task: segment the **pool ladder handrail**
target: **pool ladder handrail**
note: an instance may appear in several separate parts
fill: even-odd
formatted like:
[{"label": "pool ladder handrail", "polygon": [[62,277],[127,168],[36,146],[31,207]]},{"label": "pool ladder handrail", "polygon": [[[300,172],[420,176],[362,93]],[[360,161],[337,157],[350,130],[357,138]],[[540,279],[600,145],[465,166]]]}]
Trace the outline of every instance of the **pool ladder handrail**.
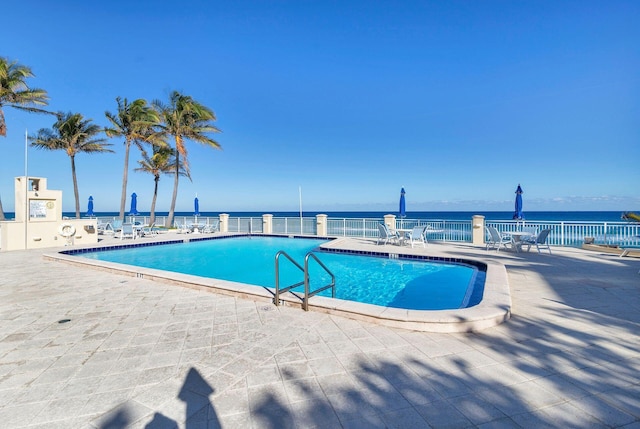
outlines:
[{"label": "pool ladder handrail", "polygon": [[[309,298],[329,288],[332,288],[332,297],[335,298],[335,276],[315,254],[316,253],[312,251],[306,254],[304,262],[304,268],[289,255],[284,250],[280,250],[275,257],[275,290],[274,303],[277,307],[280,303],[280,294],[284,293],[304,284],[304,296],[302,299],[304,311],[308,311]],[[279,258],[282,254],[304,273],[304,280],[286,287],[280,289],[279,272]],[[311,257],[331,276],[331,282],[328,284],[311,291],[310,290],[309,261]],[[293,296],[300,297],[292,292]]]}]

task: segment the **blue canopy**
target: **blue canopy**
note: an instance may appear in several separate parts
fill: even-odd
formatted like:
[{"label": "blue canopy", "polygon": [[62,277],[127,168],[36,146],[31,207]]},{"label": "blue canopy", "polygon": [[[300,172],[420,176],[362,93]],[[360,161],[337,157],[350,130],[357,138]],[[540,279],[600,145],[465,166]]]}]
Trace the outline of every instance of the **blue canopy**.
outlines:
[{"label": "blue canopy", "polygon": [[200,215],[199,208],[199,201],[197,197],[195,197],[194,202],[194,216],[198,216]]},{"label": "blue canopy", "polygon": [[139,213],[137,210],[137,196],[135,192],[131,194],[131,207],[129,213],[129,215],[138,215]]},{"label": "blue canopy", "polygon": [[515,211],[513,217],[514,220],[523,220],[524,218],[523,213],[523,209],[522,196],[523,192],[521,187],[519,183],[516,192],[515,207]]},{"label": "blue canopy", "polygon": [[399,216],[403,219],[406,215],[406,210],[405,191],[402,187],[401,192],[399,204]]},{"label": "blue canopy", "polygon": [[94,207],[93,198],[91,195],[88,200],[88,208],[86,214],[88,216],[95,216],[94,211]]}]

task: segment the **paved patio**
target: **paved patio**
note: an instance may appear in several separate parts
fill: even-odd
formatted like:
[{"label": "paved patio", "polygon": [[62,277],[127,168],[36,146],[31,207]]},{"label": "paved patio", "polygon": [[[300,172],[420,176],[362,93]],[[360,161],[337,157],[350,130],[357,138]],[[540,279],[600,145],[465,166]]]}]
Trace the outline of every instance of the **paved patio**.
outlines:
[{"label": "paved patio", "polygon": [[435,334],[396,329],[339,317],[221,295],[43,260],[41,250],[0,253],[0,421],[3,427],[56,428],[316,428],[613,427],[640,428],[640,260],[575,249],[554,249],[554,254],[491,252],[468,245],[431,244],[423,252],[495,259],[507,266],[513,302],[512,320],[474,334]]}]

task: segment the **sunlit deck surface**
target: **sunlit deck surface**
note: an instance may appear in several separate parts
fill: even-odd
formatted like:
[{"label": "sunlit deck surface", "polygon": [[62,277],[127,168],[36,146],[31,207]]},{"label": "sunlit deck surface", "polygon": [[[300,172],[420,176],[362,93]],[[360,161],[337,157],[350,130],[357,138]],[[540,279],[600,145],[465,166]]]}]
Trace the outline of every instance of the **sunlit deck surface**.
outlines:
[{"label": "sunlit deck surface", "polygon": [[[43,259],[54,250],[0,253],[0,419],[3,427],[90,428],[122,427],[189,428],[303,428],[538,427],[636,427],[640,426],[640,259],[572,248],[553,248],[553,254],[497,252],[469,245],[432,243],[416,251],[424,254],[495,261],[506,266],[513,306],[511,320],[475,333],[425,333],[288,306],[275,307],[271,304]],[[392,250],[397,246],[376,246]]]}]

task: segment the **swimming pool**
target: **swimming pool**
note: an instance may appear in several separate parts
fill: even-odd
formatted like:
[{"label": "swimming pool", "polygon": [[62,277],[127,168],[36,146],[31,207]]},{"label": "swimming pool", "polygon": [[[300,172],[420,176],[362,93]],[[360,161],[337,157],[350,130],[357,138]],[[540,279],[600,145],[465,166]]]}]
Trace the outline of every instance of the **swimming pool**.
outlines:
[{"label": "swimming pool", "polygon": [[[336,298],[387,307],[420,310],[438,310],[470,307],[481,302],[484,282],[484,272],[475,266],[457,263],[432,262],[399,258],[393,259],[322,251],[317,257],[336,275]],[[280,250],[284,250],[295,260],[301,263],[308,252],[316,250],[329,240],[262,236],[247,236],[181,243],[82,253],[82,257],[226,280],[271,288],[275,288],[275,254]],[[291,264],[281,260],[280,276],[282,285],[287,285],[300,281],[303,274]],[[311,285],[322,285],[328,283],[328,275],[313,263],[310,268]],[[330,297],[330,290],[320,294]],[[293,290],[302,291],[302,287]]]}]

